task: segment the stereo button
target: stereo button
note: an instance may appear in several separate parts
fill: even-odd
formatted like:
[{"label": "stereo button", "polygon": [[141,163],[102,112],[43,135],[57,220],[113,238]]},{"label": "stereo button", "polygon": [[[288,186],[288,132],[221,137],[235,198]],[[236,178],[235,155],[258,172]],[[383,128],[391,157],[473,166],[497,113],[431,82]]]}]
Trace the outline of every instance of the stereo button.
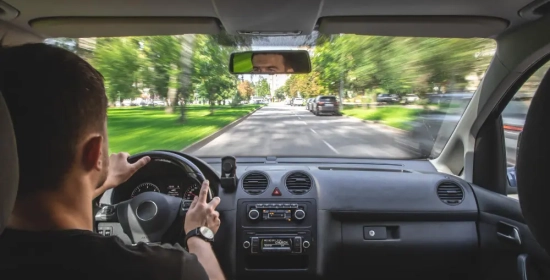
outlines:
[{"label": "stereo button", "polygon": [[259,251],[259,238],[257,237],[252,237],[251,240],[251,252],[254,253],[258,253]]},{"label": "stereo button", "polygon": [[305,218],[306,214],[304,210],[299,209],[295,211],[294,216],[297,220],[301,220]]},{"label": "stereo button", "polygon": [[260,214],[258,210],[254,209],[253,209],[249,211],[248,216],[251,220],[255,220],[259,218]]},{"label": "stereo button", "polygon": [[249,241],[245,241],[243,244],[243,247],[246,249],[250,248],[251,245]]},{"label": "stereo button", "polygon": [[302,253],[302,237],[296,236],[298,237],[294,237],[293,244],[293,252],[298,253]]},{"label": "stereo button", "polygon": [[307,248],[306,249],[310,247],[310,245],[311,245],[309,241],[304,241],[303,244],[303,248]]}]

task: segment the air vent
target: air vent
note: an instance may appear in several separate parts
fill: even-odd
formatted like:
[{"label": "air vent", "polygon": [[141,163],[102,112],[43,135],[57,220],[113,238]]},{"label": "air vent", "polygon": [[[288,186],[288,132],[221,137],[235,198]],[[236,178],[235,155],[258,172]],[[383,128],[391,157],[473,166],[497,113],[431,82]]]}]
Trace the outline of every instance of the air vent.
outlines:
[{"label": "air vent", "polygon": [[449,205],[456,205],[460,204],[463,200],[464,198],[464,194],[463,189],[459,186],[453,183],[444,183],[440,185],[439,185],[437,189],[437,194],[441,201]]},{"label": "air vent", "polygon": [[245,176],[243,180],[243,188],[246,193],[253,195],[257,195],[263,193],[266,189],[269,183],[268,182],[268,178],[262,173],[257,172],[253,172]]},{"label": "air vent", "polygon": [[301,172],[297,172],[290,174],[287,178],[285,184],[289,192],[296,195],[300,195],[306,193],[310,190],[312,185],[312,181],[310,177],[306,174]]}]

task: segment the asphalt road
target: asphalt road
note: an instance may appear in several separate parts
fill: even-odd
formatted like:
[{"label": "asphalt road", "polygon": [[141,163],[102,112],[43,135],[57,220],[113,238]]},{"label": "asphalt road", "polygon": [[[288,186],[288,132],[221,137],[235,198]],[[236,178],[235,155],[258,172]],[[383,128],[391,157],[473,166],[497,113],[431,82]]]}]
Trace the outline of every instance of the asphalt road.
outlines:
[{"label": "asphalt road", "polygon": [[259,110],[243,121],[192,153],[197,156],[202,157],[214,156],[219,157],[229,155],[242,156],[310,156],[349,157],[380,158],[409,158],[413,156],[410,152],[395,144],[394,138],[398,136],[399,132],[381,125],[364,123],[356,119],[339,116],[316,116],[306,110],[304,106],[292,107],[288,105],[276,104],[271,104]]}]

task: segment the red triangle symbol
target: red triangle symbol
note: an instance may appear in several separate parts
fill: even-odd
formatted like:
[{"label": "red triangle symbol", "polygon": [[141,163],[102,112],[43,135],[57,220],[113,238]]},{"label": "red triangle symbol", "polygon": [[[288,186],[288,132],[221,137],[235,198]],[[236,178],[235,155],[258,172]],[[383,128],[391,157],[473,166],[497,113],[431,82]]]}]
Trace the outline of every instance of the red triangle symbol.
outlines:
[{"label": "red triangle symbol", "polygon": [[280,190],[276,187],[273,192],[272,195],[273,196],[281,196],[281,194]]}]

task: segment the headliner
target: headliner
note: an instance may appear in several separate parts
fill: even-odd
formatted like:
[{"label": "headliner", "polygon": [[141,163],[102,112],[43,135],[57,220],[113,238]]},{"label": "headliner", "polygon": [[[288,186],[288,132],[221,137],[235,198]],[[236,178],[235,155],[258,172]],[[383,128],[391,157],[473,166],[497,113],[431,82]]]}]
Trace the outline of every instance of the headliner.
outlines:
[{"label": "headliner", "polygon": [[[412,17],[414,23],[426,19],[429,24],[431,16],[438,16],[436,23],[461,16],[466,21],[479,21],[492,22],[494,28],[481,32],[473,32],[476,28],[470,25],[453,22],[442,30],[450,38],[456,33],[460,37],[494,37],[508,29],[516,27],[533,19],[519,16],[519,11],[530,3],[530,0],[351,0],[286,0],[270,1],[238,0],[136,0],[132,1],[120,0],[4,0],[20,13],[9,22],[22,29],[33,32],[43,37],[57,37],[78,34],[82,37],[138,35],[135,30],[124,30],[128,25],[143,20],[140,30],[146,35],[161,35],[189,33],[214,33],[223,30],[236,35],[239,31],[284,32],[298,31],[302,34],[310,34],[314,29],[328,30],[332,33],[359,33],[383,35],[387,32],[384,24],[400,16]],[[405,31],[403,36],[415,36],[415,32],[431,27],[428,25],[412,25],[406,21],[396,29]],[[348,17],[350,16],[365,17],[366,21],[356,21],[353,28],[349,28],[349,21],[344,24],[328,25],[337,21],[328,17]],[[186,17],[210,19],[203,25],[194,23],[190,28],[188,20],[175,24],[173,19]],[[115,17],[132,21],[118,25],[120,21],[97,24],[101,19],[111,19]],[[121,29],[116,34],[104,33],[105,26]],[[78,21],[83,18],[96,17],[98,21],[82,23]],[[166,23],[157,21],[167,17],[172,18],[163,32],[162,26]],[[330,28],[319,28],[319,23],[324,24],[322,18],[329,19],[326,24]],[[147,23],[154,20],[155,28],[147,31]],[[383,17],[382,25],[375,19]],[[370,27],[363,32],[361,26]],[[51,19],[56,20],[55,24],[51,24]],[[471,32],[464,32],[468,28]]]}]

